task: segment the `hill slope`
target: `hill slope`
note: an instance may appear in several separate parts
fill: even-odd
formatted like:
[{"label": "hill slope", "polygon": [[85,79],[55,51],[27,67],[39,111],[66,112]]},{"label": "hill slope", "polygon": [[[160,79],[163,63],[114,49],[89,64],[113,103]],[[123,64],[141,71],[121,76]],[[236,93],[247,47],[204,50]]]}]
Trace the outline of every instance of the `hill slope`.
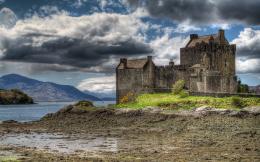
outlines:
[{"label": "hill slope", "polygon": [[33,99],[26,94],[25,94],[22,92],[18,90],[0,90],[0,105],[18,104],[33,104]]},{"label": "hill slope", "polygon": [[43,82],[25,77],[20,75],[14,74],[11,74],[3,76],[0,79],[0,88],[5,89],[19,89],[21,90],[30,96],[35,100],[33,101],[71,101],[84,100],[99,101],[100,99],[92,95],[86,94],[80,91],[74,87],[72,86],[65,85],[61,85],[49,82]]}]

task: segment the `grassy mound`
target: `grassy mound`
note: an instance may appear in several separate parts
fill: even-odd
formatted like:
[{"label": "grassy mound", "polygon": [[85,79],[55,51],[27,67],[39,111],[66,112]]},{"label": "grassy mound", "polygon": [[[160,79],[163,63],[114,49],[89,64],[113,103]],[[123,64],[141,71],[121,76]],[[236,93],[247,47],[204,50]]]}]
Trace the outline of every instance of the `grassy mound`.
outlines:
[{"label": "grassy mound", "polygon": [[190,109],[202,106],[207,106],[217,108],[233,109],[237,109],[249,106],[260,106],[260,98],[250,97],[251,98],[232,97],[218,98],[214,97],[192,96],[188,96],[184,95],[181,93],[177,95],[176,95],[172,93],[161,93],[159,94],[143,94],[137,97],[135,102],[117,105],[118,108],[131,108],[138,109],[147,107],[152,106],[161,107],[161,108],[173,110],[178,109]]},{"label": "grassy mound", "polygon": [[91,101],[80,101],[74,105],[74,110],[78,110],[89,111],[93,111],[97,109]]}]

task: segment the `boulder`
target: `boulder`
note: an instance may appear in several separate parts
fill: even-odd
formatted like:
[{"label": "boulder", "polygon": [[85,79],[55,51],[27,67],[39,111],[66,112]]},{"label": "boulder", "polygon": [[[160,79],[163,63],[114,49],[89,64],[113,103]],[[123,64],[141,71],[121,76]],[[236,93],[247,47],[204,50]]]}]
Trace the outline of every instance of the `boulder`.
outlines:
[{"label": "boulder", "polygon": [[259,115],[260,113],[260,106],[254,106],[250,107],[246,107],[241,110],[242,111],[246,111],[250,114],[255,115]]}]

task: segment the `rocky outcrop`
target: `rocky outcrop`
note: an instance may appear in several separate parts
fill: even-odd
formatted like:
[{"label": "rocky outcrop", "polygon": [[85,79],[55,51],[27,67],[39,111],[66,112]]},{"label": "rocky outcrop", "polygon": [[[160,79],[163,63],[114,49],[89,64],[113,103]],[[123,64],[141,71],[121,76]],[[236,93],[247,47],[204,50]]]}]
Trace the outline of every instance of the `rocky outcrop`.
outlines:
[{"label": "rocky outcrop", "polygon": [[204,106],[190,110],[186,110],[180,111],[176,113],[177,115],[186,116],[200,117],[212,115],[221,115],[237,117],[255,116],[256,116],[260,115],[260,108],[259,106],[251,107],[246,107],[238,111],[239,110],[224,109],[220,109],[212,108],[205,106]]},{"label": "rocky outcrop", "polygon": [[142,109],[131,109],[123,108],[125,109],[109,108],[99,108],[94,106],[91,102],[87,101],[81,101],[73,105],[70,105],[65,107],[59,111],[53,114],[49,114],[44,117],[43,120],[56,119],[66,117],[73,118],[69,120],[77,120],[77,118],[95,116],[96,118],[105,117],[107,121],[108,118],[117,119],[121,117],[125,119],[134,119],[138,118],[138,120],[150,120],[159,119],[163,118],[163,119],[175,117],[186,117],[201,118],[215,115],[220,116],[233,117],[237,117],[241,118],[251,116],[260,116],[260,106],[252,107],[247,107],[239,110],[227,109],[220,109],[212,108],[205,106],[200,107],[190,110],[173,110],[175,111],[168,110],[164,110],[158,107],[149,107]]}]

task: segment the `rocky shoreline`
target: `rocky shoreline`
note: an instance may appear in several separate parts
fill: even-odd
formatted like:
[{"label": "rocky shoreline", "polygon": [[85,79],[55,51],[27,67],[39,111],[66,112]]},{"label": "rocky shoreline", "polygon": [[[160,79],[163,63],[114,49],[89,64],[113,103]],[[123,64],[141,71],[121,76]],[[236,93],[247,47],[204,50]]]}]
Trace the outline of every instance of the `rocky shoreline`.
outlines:
[{"label": "rocky shoreline", "polygon": [[[239,111],[233,110],[225,110],[203,107],[187,111],[168,111],[157,108],[148,108],[140,110],[126,109],[105,109],[85,108],[83,109],[76,105],[70,105],[56,113],[47,115],[41,121],[26,123],[18,123],[12,122],[0,124],[0,135],[2,136],[27,134],[25,136],[37,136],[46,133],[54,134],[57,133],[66,135],[63,140],[67,141],[74,140],[74,144],[79,140],[88,141],[106,139],[103,143],[95,147],[96,151],[92,152],[88,149],[83,147],[76,151],[70,154],[44,150],[27,147],[1,146],[0,151],[7,150],[22,155],[21,161],[98,161],[196,161],[244,161],[242,160],[256,161],[260,160],[260,130],[260,108],[256,107],[244,108]],[[114,146],[116,150],[110,151],[106,149]],[[111,141],[106,141],[108,139],[114,139]],[[62,144],[69,148],[65,143]]]}]

